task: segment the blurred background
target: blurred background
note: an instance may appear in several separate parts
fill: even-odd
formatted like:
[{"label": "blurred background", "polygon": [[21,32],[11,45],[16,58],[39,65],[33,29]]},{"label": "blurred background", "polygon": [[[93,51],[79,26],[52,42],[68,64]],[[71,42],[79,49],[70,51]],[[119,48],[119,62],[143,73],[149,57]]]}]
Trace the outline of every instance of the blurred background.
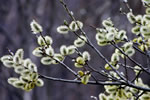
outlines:
[{"label": "blurred background", "polygon": [[[71,45],[76,37],[72,34],[65,35],[61,35],[56,32],[56,28],[63,23],[64,19],[71,23],[71,20],[58,0],[0,0],[0,57],[4,55],[4,54],[8,54],[7,48],[11,49],[14,53],[18,48],[23,48],[25,52],[25,58],[32,58],[33,62],[37,64],[39,72],[44,75],[56,77],[61,78],[65,78],[72,79],[74,78],[72,74],[68,73],[68,71],[59,65],[44,66],[40,63],[40,59],[37,58],[32,55],[32,50],[37,47],[36,38],[31,32],[30,26],[30,22],[34,19],[42,25],[44,29],[44,35],[50,35],[54,40],[53,46],[57,52],[62,44]],[[13,69],[9,69],[4,67],[0,61],[0,100],[92,100],[89,96],[98,96],[100,92],[103,92],[103,86],[85,85],[73,84],[44,80],[45,84],[42,88],[38,87],[34,88],[31,92],[25,92],[19,89],[15,88],[7,83],[7,79],[17,75],[13,71]],[[110,17],[114,23],[117,28],[127,30],[129,38],[133,39],[133,35],[130,33],[131,25],[127,20],[126,16],[120,14],[119,10],[121,6],[125,12],[127,9],[122,0],[65,0],[66,3],[71,11],[73,11],[75,18],[83,22],[84,24],[84,29],[88,36],[96,47],[110,60],[111,53],[114,52],[114,48],[110,46],[98,47],[96,43],[95,36],[96,33],[94,29],[90,27],[91,25],[97,27],[101,27],[101,21]],[[85,46],[79,50],[83,51],[86,50],[90,52],[92,60],[90,62],[91,65],[99,70],[100,70],[99,66],[103,66],[105,63],[97,56],[95,52],[87,46]],[[129,4],[133,10],[134,14],[144,13],[144,8],[140,0],[129,0]],[[141,63],[144,64],[144,58],[135,56],[134,58]],[[67,60],[64,62],[73,69],[76,70],[73,65]]]}]

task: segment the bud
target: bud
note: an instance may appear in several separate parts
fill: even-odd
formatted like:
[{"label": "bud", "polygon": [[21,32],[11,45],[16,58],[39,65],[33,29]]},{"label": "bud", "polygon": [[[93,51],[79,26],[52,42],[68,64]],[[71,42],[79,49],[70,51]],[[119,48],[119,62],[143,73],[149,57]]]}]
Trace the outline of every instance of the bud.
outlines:
[{"label": "bud", "polygon": [[54,55],[54,49],[52,47],[48,47],[50,48],[47,48],[45,52],[46,52],[47,55],[52,56]]},{"label": "bud", "polygon": [[83,75],[85,76],[81,77],[81,81],[83,85],[84,83],[86,85],[89,81],[90,75]]},{"label": "bud", "polygon": [[126,56],[127,54],[130,58],[133,54],[134,56],[135,50],[133,48],[130,48],[126,50],[125,52]]},{"label": "bud", "polygon": [[115,49],[115,53],[119,55],[122,53],[118,50],[120,49]]},{"label": "bud", "polygon": [[99,41],[96,43],[100,46],[104,46],[108,44],[107,41]]},{"label": "bud", "polygon": [[39,36],[38,39],[38,44],[41,46],[45,46],[46,44],[42,36]]},{"label": "bud", "polygon": [[32,52],[33,55],[37,57],[42,57],[43,55],[43,53],[41,49],[43,48],[39,47],[36,47],[38,48],[35,48]]},{"label": "bud", "polygon": [[34,20],[33,20],[30,25],[31,29],[31,31],[35,34],[42,32],[43,30],[41,26],[42,25],[40,25]]},{"label": "bud", "polygon": [[60,53],[65,56],[66,55],[68,55],[68,50],[66,46],[64,45],[63,44],[60,48]]},{"label": "bud", "polygon": [[109,33],[105,35],[107,36],[106,37],[107,41],[111,41],[114,40],[114,33]]},{"label": "bud", "polygon": [[14,71],[19,74],[21,74],[25,69],[25,68],[21,66],[19,67],[15,67]]},{"label": "bud", "polygon": [[[86,37],[82,35],[81,35],[74,41],[74,45],[77,47],[81,47],[85,45],[85,41],[87,41]],[[79,37],[80,37],[80,38],[79,39]]]},{"label": "bud", "polygon": [[30,76],[33,81],[36,81],[37,80],[39,76],[38,73],[33,72]]},{"label": "bud", "polygon": [[132,98],[133,96],[132,92],[127,92],[126,94],[128,98]]},{"label": "bud", "polygon": [[133,27],[131,31],[133,31],[131,32],[137,35],[141,34],[140,33],[140,26],[136,25],[138,26]]},{"label": "bud", "polygon": [[142,100],[150,100],[150,98],[149,94],[144,94],[140,97],[141,99]]},{"label": "bud", "polygon": [[138,43],[143,43],[142,37],[138,37],[137,40]]},{"label": "bud", "polygon": [[77,21],[77,27],[81,29],[83,28],[83,23],[81,21]]},{"label": "bud", "polygon": [[150,36],[150,28],[147,26],[141,26],[141,27],[140,31],[142,35],[146,38],[149,38]]},{"label": "bud", "polygon": [[28,87],[29,89],[33,89],[35,87],[35,83],[34,82],[30,82],[29,84],[28,82]]},{"label": "bud", "polygon": [[75,48],[77,48],[73,45],[67,47],[68,51],[69,56],[70,55],[74,53],[75,52]]},{"label": "bud", "polygon": [[111,86],[104,86],[106,90],[107,93],[115,93],[117,91],[118,87],[118,86],[113,85]]},{"label": "bud", "polygon": [[136,20],[139,24],[142,23],[142,17],[143,19],[142,15],[137,15],[135,18]]},{"label": "bud", "polygon": [[106,34],[107,32],[107,30],[102,28],[96,28],[97,35],[98,34]]},{"label": "bud", "polygon": [[31,81],[30,77],[20,76],[20,80],[25,83],[29,83]]},{"label": "bud", "polygon": [[81,65],[77,63],[76,63],[73,65],[77,68],[82,68],[84,66],[82,65]]},{"label": "bud", "polygon": [[58,60],[59,61],[63,61],[64,58],[65,57],[60,54],[54,54],[54,59]]},{"label": "bud", "polygon": [[45,36],[46,43],[49,45],[51,45],[53,42],[52,38],[49,36]]},{"label": "bud", "polygon": [[3,62],[7,60],[11,60],[12,58],[12,56],[10,55],[6,55],[1,57],[1,61]]},{"label": "bud", "polygon": [[143,18],[143,20],[147,21],[145,22],[150,22],[150,15],[144,15]]},{"label": "bud", "polygon": [[114,53],[111,58],[111,61],[119,61],[120,59],[118,54],[116,53]]},{"label": "bud", "polygon": [[6,60],[3,62],[4,66],[5,66],[9,68],[13,67],[14,63],[15,62],[8,60]]},{"label": "bud", "polygon": [[84,72],[80,70],[79,72],[78,70],[78,74],[81,78],[84,74]]},{"label": "bud", "polygon": [[131,42],[126,42],[123,46],[125,51],[129,49],[130,48],[132,48],[133,43]]},{"label": "bud", "polygon": [[150,14],[150,8],[146,8],[146,14]]},{"label": "bud", "polygon": [[141,68],[139,66],[135,66],[134,69],[134,71],[136,75],[140,72]]},{"label": "bud", "polygon": [[23,65],[23,66],[28,67],[30,63],[32,63],[30,59],[28,58],[24,60]]},{"label": "bud", "polygon": [[111,20],[109,19],[105,20],[102,22],[102,24],[105,28],[112,27],[113,27],[113,24]]},{"label": "bud", "polygon": [[21,74],[23,76],[27,76],[32,72],[30,70],[26,69],[24,69]]},{"label": "bud", "polygon": [[30,63],[28,67],[30,71],[35,72],[37,72],[37,67],[34,63]]},{"label": "bud", "polygon": [[107,100],[107,98],[105,94],[101,93],[99,96],[99,100]]},{"label": "bud", "polygon": [[27,83],[26,83],[23,88],[24,90],[28,92],[32,90],[30,87],[31,86]]},{"label": "bud", "polygon": [[23,59],[24,53],[23,49],[18,49],[15,54],[17,56],[22,59]]},{"label": "bud", "polygon": [[17,88],[23,88],[24,84],[22,81],[19,80],[14,82],[13,83],[12,85]]},{"label": "bud", "polygon": [[126,31],[122,30],[120,30],[116,37],[118,38],[116,39],[123,40],[124,40],[126,36]]},{"label": "bud", "polygon": [[111,70],[112,68],[107,64],[105,64],[104,68],[107,70]]},{"label": "bud", "polygon": [[9,84],[13,84],[15,82],[19,80],[19,79],[14,77],[10,77],[9,79],[8,77],[8,82]]},{"label": "bud", "polygon": [[53,62],[52,58],[48,57],[44,57],[41,59],[41,63],[45,65],[49,65],[52,64],[52,60]]},{"label": "bud", "polygon": [[64,25],[68,26],[68,23],[65,19],[64,21]]},{"label": "bud", "polygon": [[17,64],[21,64],[22,62],[21,57],[20,59],[18,55],[15,55],[13,58],[13,62]]},{"label": "bud", "polygon": [[135,17],[132,12],[128,12],[130,13],[127,13],[127,17],[130,23],[133,24],[134,24],[136,20]]},{"label": "bud", "polygon": [[90,54],[86,51],[84,51],[82,55],[82,56],[85,61],[89,61],[90,59]]},{"label": "bud", "polygon": [[75,21],[74,22],[73,20],[69,26],[70,30],[73,31],[77,31],[78,29],[78,28]]},{"label": "bud", "polygon": [[81,47],[85,45],[85,42],[82,40],[78,39],[74,41],[74,45],[77,47]]},{"label": "bud", "polygon": [[80,30],[83,26],[83,23],[79,21],[74,22],[76,21],[72,21],[70,25],[69,26],[69,27],[71,31],[75,31],[79,30],[80,27]]},{"label": "bud", "polygon": [[57,28],[57,32],[61,34],[67,34],[69,32],[69,28],[65,25],[62,25]]},{"label": "bud", "polygon": [[117,31],[119,30],[113,27],[110,27],[108,28],[107,29],[108,32],[106,33],[112,33],[117,34],[118,32]]},{"label": "bud", "polygon": [[95,38],[96,38],[97,41],[104,41],[105,39],[105,35],[103,34],[96,34]]},{"label": "bud", "polygon": [[35,85],[40,87],[44,85],[44,83],[42,79],[38,79],[35,84],[37,84]]},{"label": "bud", "polygon": [[85,59],[79,56],[79,57],[76,58],[76,62],[81,65],[84,65],[85,63]]}]

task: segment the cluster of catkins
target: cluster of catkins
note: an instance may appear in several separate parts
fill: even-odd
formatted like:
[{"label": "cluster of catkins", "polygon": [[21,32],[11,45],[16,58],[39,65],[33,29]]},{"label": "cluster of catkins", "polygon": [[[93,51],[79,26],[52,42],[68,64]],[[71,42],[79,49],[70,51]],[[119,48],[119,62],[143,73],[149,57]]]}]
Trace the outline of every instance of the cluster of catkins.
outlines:
[{"label": "cluster of catkins", "polygon": [[[113,65],[114,68],[117,69],[119,68],[119,64],[118,63],[120,59],[120,57],[124,58],[127,56],[131,57],[135,52],[134,48],[133,47],[133,43],[138,45],[138,47],[141,51],[145,52],[149,49],[150,45],[150,0],[142,0],[143,3],[146,8],[146,14],[142,15],[136,15],[136,17],[133,13],[131,9],[129,13],[127,13],[127,17],[130,23],[134,25],[135,26],[131,29],[132,33],[136,35],[137,37],[132,40],[134,41],[131,41],[127,40],[126,36],[120,35],[126,38],[121,39],[120,37],[119,42],[124,41],[128,41],[130,42],[126,42],[122,47],[118,48],[116,48],[115,52],[112,54],[110,64]],[[136,100],[136,96],[134,95],[139,95],[143,93],[143,95],[142,95],[137,99],[140,100],[150,100],[150,93],[148,92],[142,93],[144,92],[141,90],[137,90],[137,89],[122,85],[117,85],[119,86],[113,85],[104,86],[104,87],[106,91],[106,94],[102,93],[99,95],[99,99],[102,100]],[[113,43],[118,43],[118,40],[114,37],[116,33],[114,32],[112,36],[110,35],[109,34],[109,29],[108,31],[107,27],[114,27],[110,19],[108,19],[103,21],[103,26],[106,28],[102,29],[97,28],[97,33],[96,37],[97,43],[101,46],[107,45],[108,44],[113,41]],[[141,78],[136,78],[138,79],[134,80],[134,84],[137,86],[143,86],[141,87],[149,88],[149,86],[144,84]],[[112,76],[120,80],[121,80],[119,76],[113,71],[109,71],[111,77]],[[138,75],[141,69],[139,66],[135,66],[134,69],[135,74]],[[107,70],[112,70],[111,68],[107,63],[105,66],[106,71]],[[122,73],[119,73],[123,76],[126,76]],[[125,35],[125,30],[124,33]],[[106,38],[109,37],[108,39]],[[105,37],[104,35],[105,33]],[[123,53],[124,51],[124,55]],[[111,79],[110,80],[111,82]]]},{"label": "cluster of catkins", "polygon": [[[102,93],[99,95],[99,100],[137,100],[136,98],[137,98],[136,95],[138,95],[144,92],[141,90],[140,90],[126,86],[122,85],[107,85],[109,86],[104,86],[105,90],[106,90],[106,94]],[[138,86],[143,86],[141,87],[149,88],[148,86],[144,84],[141,78],[139,78],[135,80],[134,84]],[[150,100],[150,92],[146,92],[138,98],[138,100],[146,100]],[[114,75],[115,75],[117,74],[111,73]],[[115,76],[117,77],[119,76]]]},{"label": "cluster of catkins", "polygon": [[123,41],[127,39],[126,32],[127,31],[121,30],[119,31],[118,29],[114,27],[114,25],[109,17],[108,19],[103,21],[102,24],[104,27],[105,28],[99,28],[95,29],[97,30],[97,33],[95,37],[96,37],[97,43],[99,46],[104,46],[109,44],[111,44],[109,43],[113,41],[117,43]]},{"label": "cluster of catkins", "polygon": [[[65,46],[67,45],[62,45],[59,50],[61,50],[60,51],[56,53],[56,52],[52,46],[53,41],[51,37],[50,36],[46,36],[40,35],[39,37],[38,35],[37,41],[39,45],[39,47],[35,48],[33,51],[33,55],[38,56],[36,57],[41,57],[41,63],[45,65],[56,64],[62,63],[65,59],[66,56],[70,56],[75,53],[77,53],[76,50],[79,47],[81,47],[85,45],[86,40],[85,36],[81,35],[74,41],[73,45]],[[58,33],[63,34],[67,34],[69,31],[74,32],[75,32],[82,28],[83,26],[82,22],[78,21],[72,21],[70,25],[66,24],[62,25],[57,28]],[[84,53],[78,53],[79,56],[72,60],[73,61],[76,68],[83,68],[86,64],[86,62],[90,60],[90,54],[86,51],[82,52]],[[80,70],[78,73],[79,77],[78,77],[81,81],[83,84],[87,84],[91,75],[90,74],[88,71],[84,71],[84,72]],[[32,22],[35,23],[38,28],[39,24],[34,21]],[[38,29],[42,31],[38,31],[38,33],[43,31],[40,28]],[[30,25],[32,26],[34,25]]]},{"label": "cluster of catkins", "polygon": [[147,12],[143,15],[134,15],[132,11],[128,13],[127,12],[127,17],[130,23],[134,25],[134,26],[131,31],[136,35],[138,36],[132,41],[138,44],[139,46],[138,45],[139,49],[140,49],[144,52],[147,51],[150,46],[150,0],[142,0],[143,3],[146,8],[145,12]]},{"label": "cluster of catkins", "polygon": [[43,86],[44,83],[42,79],[40,79],[37,71],[37,67],[29,58],[25,59],[23,59],[23,55],[24,55],[23,49],[18,49],[15,54],[11,53],[11,55],[6,55],[2,57],[1,56],[1,60],[6,67],[10,68],[14,68],[14,71],[21,76],[18,77],[20,78],[15,77],[11,77],[8,79],[8,83],[12,85],[17,88],[20,88],[26,91],[30,91],[31,90],[36,86]]},{"label": "cluster of catkins", "polygon": [[[108,45],[112,43],[117,43],[125,41],[127,41],[126,31],[122,30],[119,31],[116,27],[115,29],[113,22],[112,22],[109,17],[108,19],[103,21],[102,24],[105,27],[103,28],[97,28],[96,31],[97,29],[97,33],[95,37],[97,41],[97,43],[99,46],[103,46]],[[114,51],[116,52],[112,54],[110,63],[115,69],[118,69],[119,67],[120,66],[116,63],[118,63],[120,59],[120,55],[123,59],[124,58],[124,54],[122,54],[123,51],[126,55],[131,56],[135,53],[135,51],[132,46],[134,44],[131,42],[126,42],[122,47],[118,49],[118,48]],[[106,70],[110,70],[112,69],[109,65],[109,64],[106,64],[105,67]],[[122,50],[122,52],[119,51]]]}]

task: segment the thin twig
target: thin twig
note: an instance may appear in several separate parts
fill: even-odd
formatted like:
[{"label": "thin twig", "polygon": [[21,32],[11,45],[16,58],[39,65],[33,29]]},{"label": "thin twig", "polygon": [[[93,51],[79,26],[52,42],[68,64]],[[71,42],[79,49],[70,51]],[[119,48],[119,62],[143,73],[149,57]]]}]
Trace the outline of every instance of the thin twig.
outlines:
[{"label": "thin twig", "polygon": [[125,69],[125,73],[127,81],[128,79],[128,72],[126,62],[127,64],[126,58],[125,56],[124,61],[125,68],[124,66]]},{"label": "thin twig", "polygon": [[[58,62],[59,62],[60,66],[61,65],[69,71],[79,78],[80,76],[68,66],[64,63],[58,60],[53,57],[50,56],[45,53],[44,54],[50,57],[54,60]],[[40,34],[47,46],[49,46],[46,41],[42,33],[40,31]]]},{"label": "thin twig", "polygon": [[[50,77],[43,75],[38,76],[41,78],[43,78],[54,81],[64,82],[69,83],[73,83],[82,84],[80,80],[72,80],[59,78]],[[99,82],[91,81],[90,81],[86,84],[97,85],[121,85],[121,83],[117,82],[103,82],[97,81]]]},{"label": "thin twig", "polygon": [[148,74],[150,75],[150,72],[147,70],[140,64],[134,60],[126,54],[123,52],[125,51],[123,51],[119,48],[117,44],[110,42],[115,48],[116,48],[124,55],[131,61],[135,64],[137,65],[144,71]]},{"label": "thin twig", "polygon": [[140,100],[139,99],[145,92],[144,90],[143,92],[139,94],[136,98],[136,100]]}]

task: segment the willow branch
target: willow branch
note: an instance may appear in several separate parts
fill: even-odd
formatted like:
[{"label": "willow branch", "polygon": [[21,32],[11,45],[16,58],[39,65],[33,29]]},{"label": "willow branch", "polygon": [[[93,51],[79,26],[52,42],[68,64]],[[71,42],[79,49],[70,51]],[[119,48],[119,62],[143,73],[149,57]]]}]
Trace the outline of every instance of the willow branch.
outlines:
[{"label": "willow branch", "polygon": [[124,55],[131,61],[135,64],[137,65],[144,71],[148,74],[150,75],[150,72],[146,70],[143,66],[134,60],[126,54],[125,55],[124,51],[123,51],[118,47],[119,46],[114,43],[110,42],[115,48],[116,48]]},{"label": "willow branch", "polygon": [[[82,84],[80,80],[72,80],[59,78],[50,77],[43,75],[38,76],[41,78],[43,78],[49,80],[62,82],[71,83]],[[104,82],[96,81],[98,82],[94,81],[90,81],[86,84],[97,85],[121,85],[121,83],[117,82]]]}]

